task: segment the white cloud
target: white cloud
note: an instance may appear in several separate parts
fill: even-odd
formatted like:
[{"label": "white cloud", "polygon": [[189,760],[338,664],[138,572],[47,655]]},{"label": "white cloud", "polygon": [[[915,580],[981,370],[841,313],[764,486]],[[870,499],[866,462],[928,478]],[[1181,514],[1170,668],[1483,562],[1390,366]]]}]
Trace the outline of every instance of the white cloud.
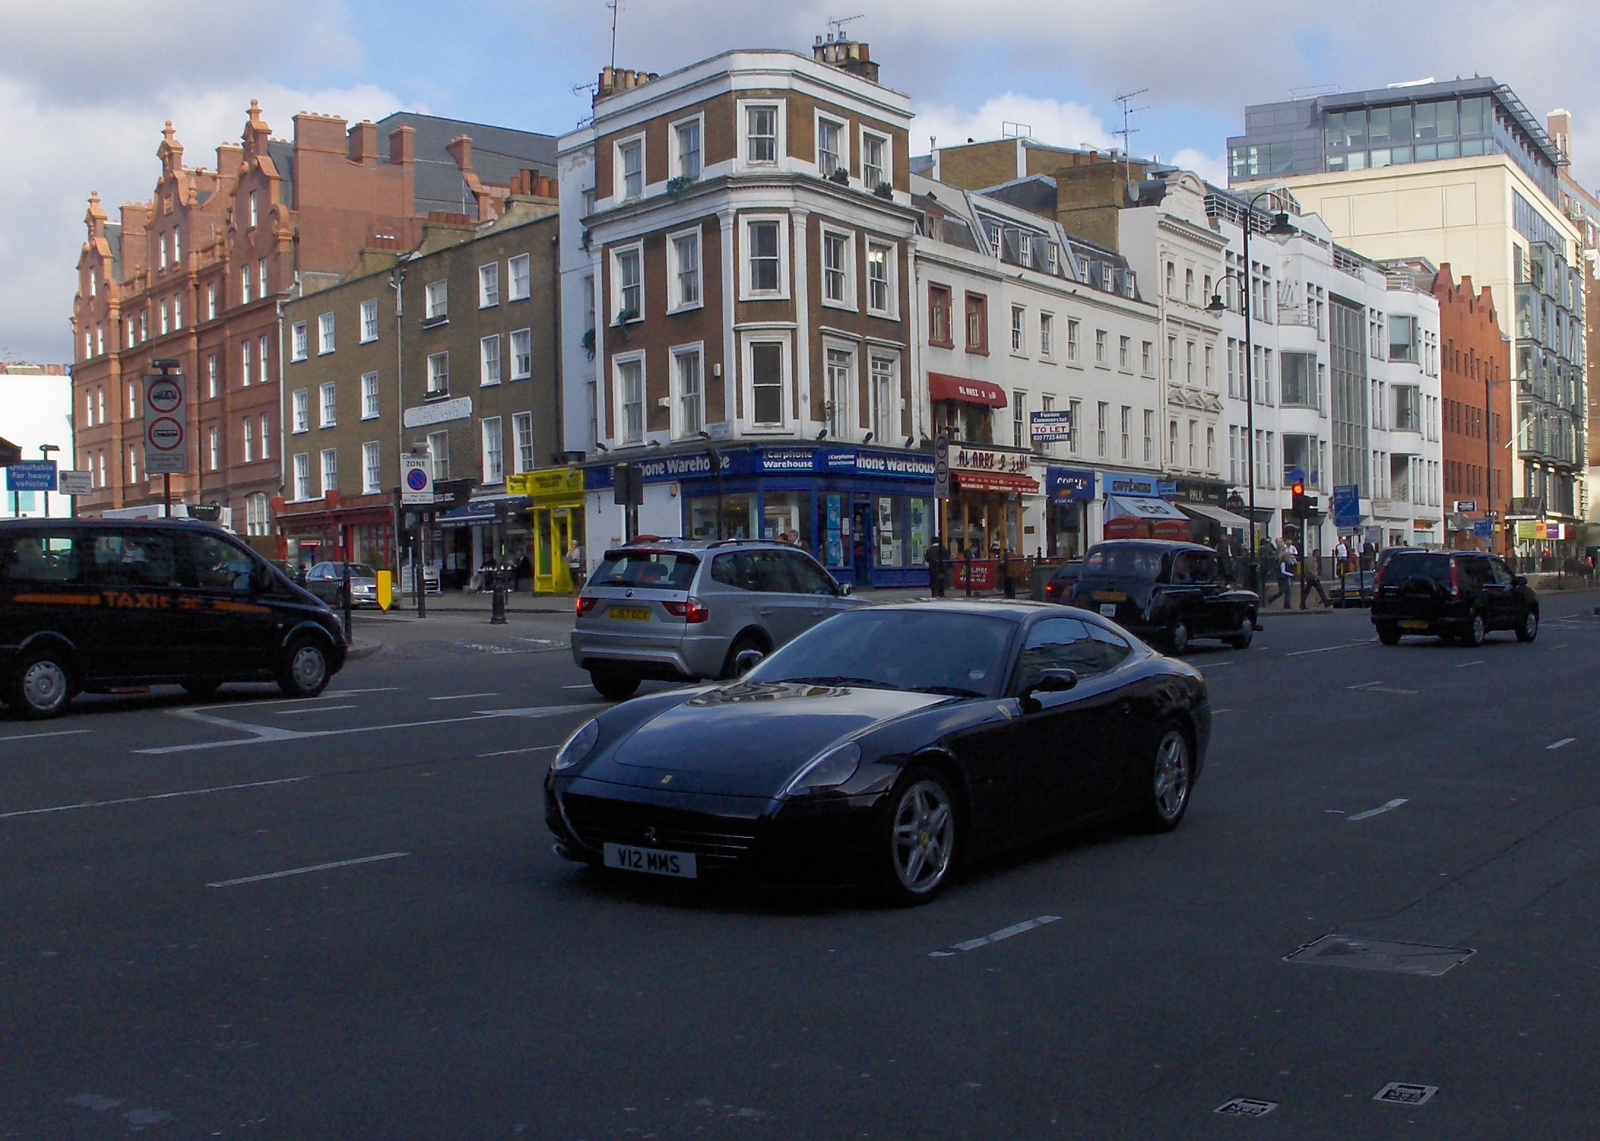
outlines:
[{"label": "white cloud", "polygon": [[1221,154],[1212,155],[1193,148],[1184,148],[1171,157],[1164,160],[1178,167],[1195,172],[1215,185],[1227,186],[1227,169],[1225,156]]},{"label": "white cloud", "polygon": [[1029,134],[1038,141],[1052,145],[1074,147],[1084,143],[1092,147],[1108,149],[1118,143],[1091,109],[1080,104],[1007,92],[987,99],[976,111],[966,111],[952,106],[926,105],[917,107],[912,131],[911,148],[914,153],[927,153],[929,136],[936,137],[941,146],[959,145],[969,140],[983,142],[1014,133]]}]

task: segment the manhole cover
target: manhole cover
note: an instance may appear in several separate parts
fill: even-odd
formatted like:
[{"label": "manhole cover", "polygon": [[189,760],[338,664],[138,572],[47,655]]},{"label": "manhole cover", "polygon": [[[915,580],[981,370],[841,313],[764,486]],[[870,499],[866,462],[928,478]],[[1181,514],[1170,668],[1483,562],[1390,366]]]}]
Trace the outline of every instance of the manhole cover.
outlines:
[{"label": "manhole cover", "polygon": [[1475,954],[1474,949],[1445,947],[1401,942],[1354,938],[1331,933],[1284,956],[1286,961],[1422,976],[1440,976]]},{"label": "manhole cover", "polygon": [[1223,1115],[1245,1117],[1262,1117],[1270,1113],[1276,1108],[1278,1103],[1243,1097],[1235,1097],[1217,1107],[1213,1112]]},{"label": "manhole cover", "polygon": [[1428,1102],[1438,1091],[1438,1087],[1409,1083],[1389,1082],[1374,1096],[1373,1100],[1384,1103],[1411,1106],[1419,1106]]}]

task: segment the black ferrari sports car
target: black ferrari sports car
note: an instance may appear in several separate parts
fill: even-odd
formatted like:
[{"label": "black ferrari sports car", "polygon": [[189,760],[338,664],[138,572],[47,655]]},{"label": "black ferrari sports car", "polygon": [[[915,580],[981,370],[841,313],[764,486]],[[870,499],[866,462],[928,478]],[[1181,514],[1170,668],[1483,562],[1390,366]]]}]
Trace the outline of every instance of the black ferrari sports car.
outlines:
[{"label": "black ferrari sports car", "polygon": [[943,601],[866,607],[831,617],[733,681],[650,694],[613,707],[576,730],[555,755],[545,783],[546,819],[568,858],[606,867],[683,879],[736,872],[762,879],[869,882],[898,904],[931,900],[962,861],[1107,816],[1131,812],[1153,831],[1171,830],[1182,820],[1207,747],[1211,723],[1206,684],[1197,669],[1159,654],[1100,616],[1040,603]]}]

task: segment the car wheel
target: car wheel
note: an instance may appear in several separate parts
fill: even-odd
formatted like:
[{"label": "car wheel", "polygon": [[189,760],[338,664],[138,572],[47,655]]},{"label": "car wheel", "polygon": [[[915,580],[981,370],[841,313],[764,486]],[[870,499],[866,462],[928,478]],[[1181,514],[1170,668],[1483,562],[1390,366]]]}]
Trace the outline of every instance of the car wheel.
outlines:
[{"label": "car wheel", "polygon": [[902,906],[926,903],[939,893],[953,868],[958,836],[954,796],[946,779],[932,768],[915,768],[905,774],[891,794],[880,845],[883,865],[879,877],[884,896],[892,904]]},{"label": "car wheel", "polygon": [[65,657],[58,651],[46,648],[34,651],[23,656],[14,673],[6,697],[6,703],[31,719],[44,719],[58,716],[65,712],[72,696],[72,676]]},{"label": "car wheel", "polygon": [[1190,640],[1190,631],[1185,621],[1179,618],[1169,630],[1166,638],[1169,652],[1175,654],[1182,654],[1186,649]]},{"label": "car wheel", "polygon": [[303,636],[292,641],[285,652],[280,665],[278,681],[282,693],[293,698],[310,698],[318,696],[325,688],[331,676],[325,647],[315,638]]},{"label": "car wheel", "polygon": [[1175,829],[1186,813],[1194,776],[1192,752],[1187,735],[1177,723],[1169,721],[1161,725],[1148,783],[1142,823],[1148,832],[1166,832]]},{"label": "car wheel", "polygon": [[1538,633],[1540,617],[1537,609],[1530,607],[1525,613],[1516,630],[1517,640],[1525,643],[1534,641]]},{"label": "car wheel", "polygon": [[641,683],[641,677],[637,672],[624,667],[610,666],[598,666],[590,669],[591,683],[600,695],[609,701],[623,701],[633,696]]},{"label": "car wheel", "polygon": [[1242,650],[1246,649],[1251,645],[1255,629],[1255,614],[1246,614],[1242,621],[1236,634],[1227,639],[1228,643],[1236,649]]},{"label": "car wheel", "polygon": [[721,676],[725,679],[732,679],[741,675],[738,667],[738,659],[741,653],[748,651],[756,651],[764,656],[767,652],[763,644],[754,638],[745,636],[736,640],[730,648],[724,666]]},{"label": "car wheel", "polygon": [[187,679],[179,684],[189,695],[202,699],[208,699],[215,696],[220,687],[220,680],[211,678]]},{"label": "car wheel", "polygon": [[1384,646],[1393,646],[1398,644],[1401,638],[1400,628],[1395,623],[1385,622],[1376,625],[1378,639]]},{"label": "car wheel", "polygon": [[1481,646],[1484,642],[1486,634],[1486,622],[1482,612],[1476,612],[1472,616],[1469,628],[1459,635],[1462,644],[1467,647],[1474,648]]}]

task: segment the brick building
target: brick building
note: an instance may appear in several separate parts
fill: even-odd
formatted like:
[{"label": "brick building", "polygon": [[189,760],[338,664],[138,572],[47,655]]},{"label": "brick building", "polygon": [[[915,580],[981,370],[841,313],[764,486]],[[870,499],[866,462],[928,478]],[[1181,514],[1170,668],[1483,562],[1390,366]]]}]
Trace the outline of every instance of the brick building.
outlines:
[{"label": "brick building", "polygon": [[[409,249],[419,240],[426,211],[449,204],[476,219],[497,217],[507,199],[510,176],[522,169],[550,170],[551,138],[410,114],[350,126],[341,118],[303,113],[295,116],[293,141],[275,139],[253,100],[240,142],[217,146],[214,169],[190,166],[169,122],[157,151],[162,170],[150,201],[123,205],[117,222],[110,221],[96,193],[90,197],[74,307],[74,408],[78,467],[92,471],[96,490],[78,505],[87,514],[159,501],[162,486],[146,472],[142,437],[142,381],[156,359],[176,359],[188,381],[189,472],[171,477],[174,500],[221,505],[224,522],[274,549],[269,502],[282,486],[279,304],[309,281],[343,277],[365,243],[380,235]],[[487,133],[495,138],[489,163],[475,160],[472,138]]]},{"label": "brick building", "polygon": [[435,481],[467,479],[475,486],[464,507],[442,514],[427,536],[427,562],[439,568],[445,589],[465,585],[492,550],[496,506],[507,508],[506,549],[512,559],[526,549],[544,588],[552,588],[574,517],[581,537],[581,478],[561,504],[527,494],[519,475],[560,462],[558,338],[554,268],[558,217],[553,180],[531,173],[515,181],[500,217],[477,224],[462,214],[431,213],[416,250],[400,251],[389,241],[364,251],[356,269],[343,280],[284,302],[285,486],[273,509],[291,562],[341,557],[394,567],[394,494],[400,480],[399,456],[420,446],[428,452]]},{"label": "brick building", "polygon": [[[1444,488],[1452,545],[1466,549],[1481,548],[1507,552],[1510,546],[1504,522],[1511,495],[1514,459],[1508,446],[1511,420],[1510,341],[1501,331],[1491,288],[1476,289],[1469,275],[1456,282],[1449,263],[1442,264],[1434,278],[1432,291],[1439,304]],[[1488,518],[1503,522],[1493,527],[1493,537],[1475,536],[1471,524]]]}]

